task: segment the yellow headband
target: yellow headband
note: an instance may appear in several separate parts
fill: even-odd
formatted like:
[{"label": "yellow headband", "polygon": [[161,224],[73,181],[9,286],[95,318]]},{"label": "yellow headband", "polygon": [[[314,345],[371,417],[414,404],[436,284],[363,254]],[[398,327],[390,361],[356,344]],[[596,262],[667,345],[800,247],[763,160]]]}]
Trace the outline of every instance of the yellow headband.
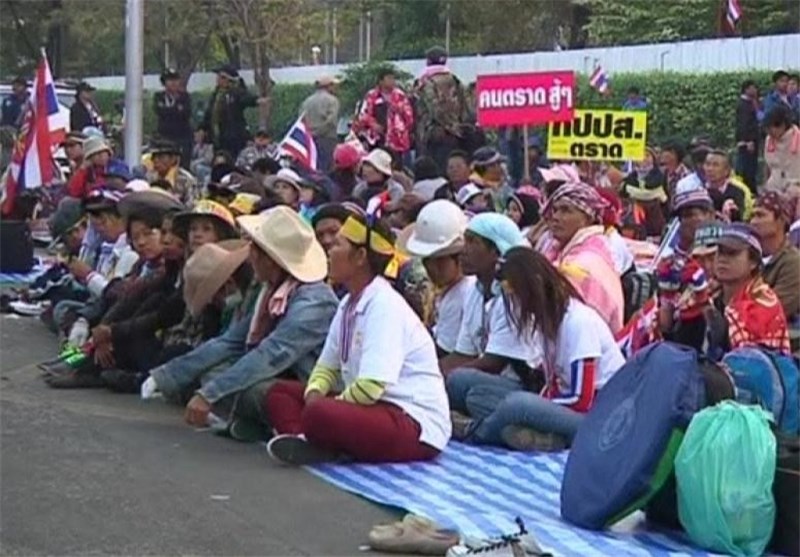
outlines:
[{"label": "yellow headband", "polygon": [[[344,223],[339,232],[344,238],[357,245],[366,245],[367,239],[367,226],[351,216]],[[369,235],[370,239],[370,244],[369,249],[376,253],[389,256],[395,255],[394,244],[382,236],[375,230],[371,230]]]}]

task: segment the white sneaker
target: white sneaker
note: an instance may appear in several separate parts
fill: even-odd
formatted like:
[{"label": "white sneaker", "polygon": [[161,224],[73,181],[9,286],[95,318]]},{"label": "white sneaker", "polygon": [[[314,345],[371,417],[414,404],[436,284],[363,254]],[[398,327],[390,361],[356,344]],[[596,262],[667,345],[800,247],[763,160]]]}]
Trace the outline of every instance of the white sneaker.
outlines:
[{"label": "white sneaker", "polygon": [[147,400],[157,398],[161,396],[161,394],[158,389],[158,386],[153,377],[151,376],[146,379],[143,383],[141,387],[140,392],[142,400]]},{"label": "white sneaker", "polygon": [[18,300],[9,303],[9,307],[19,314],[25,316],[38,316],[45,312],[49,306],[49,304],[45,302],[36,302],[30,303]]}]

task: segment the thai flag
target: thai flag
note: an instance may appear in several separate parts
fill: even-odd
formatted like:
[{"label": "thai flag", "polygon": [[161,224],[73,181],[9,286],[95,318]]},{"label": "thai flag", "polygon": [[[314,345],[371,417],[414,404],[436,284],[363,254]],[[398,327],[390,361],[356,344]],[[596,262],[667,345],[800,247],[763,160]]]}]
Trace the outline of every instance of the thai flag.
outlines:
[{"label": "thai flag", "polygon": [[4,216],[12,213],[17,194],[26,189],[32,189],[51,184],[54,176],[53,167],[53,153],[64,139],[67,122],[66,115],[60,112],[52,76],[44,50],[38,66],[28,104],[25,110],[22,127],[12,155],[4,186],[2,209]]},{"label": "thai flag", "polygon": [[740,5],[739,0],[727,0],[726,18],[731,30],[735,29],[736,25],[742,16],[742,10]]},{"label": "thai flag", "polygon": [[633,314],[629,320],[622,329],[615,334],[615,340],[626,359],[631,357],[642,348],[660,339],[657,328],[658,308],[658,304],[656,298],[652,297],[637,311]]},{"label": "thai flag", "polygon": [[289,156],[306,168],[310,170],[317,170],[317,148],[313,137],[304,119],[304,114],[301,114],[297,121],[293,124],[280,144],[279,149],[280,154]]},{"label": "thai flag", "polygon": [[605,72],[602,67],[598,65],[591,76],[589,82],[591,87],[595,89],[602,94],[608,93],[609,85],[609,81],[607,76]]}]

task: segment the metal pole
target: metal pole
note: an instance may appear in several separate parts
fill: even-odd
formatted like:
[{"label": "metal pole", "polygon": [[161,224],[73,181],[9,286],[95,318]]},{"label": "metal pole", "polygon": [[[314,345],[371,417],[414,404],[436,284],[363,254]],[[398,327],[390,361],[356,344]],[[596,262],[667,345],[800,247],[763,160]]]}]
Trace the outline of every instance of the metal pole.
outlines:
[{"label": "metal pole", "polygon": [[529,155],[530,149],[528,137],[529,137],[529,131],[528,124],[524,124],[523,127],[524,153],[524,174],[523,178],[526,183],[530,182],[530,166]]},{"label": "metal pole", "polygon": [[445,49],[448,57],[450,53],[451,29],[451,3],[447,1],[446,8],[445,36]]},{"label": "metal pole", "polygon": [[332,31],[332,18],[330,4],[326,10],[325,23],[325,32],[324,55],[324,64],[330,64],[330,39]]},{"label": "metal pole", "polygon": [[338,49],[337,44],[338,40],[337,25],[337,8],[338,7],[334,6],[332,16],[332,64],[337,64],[337,59]]},{"label": "metal pole", "polygon": [[359,15],[359,37],[358,56],[359,62],[363,62],[364,58],[363,59],[364,49],[364,15],[363,10]]},{"label": "metal pole", "polygon": [[366,20],[366,35],[365,39],[366,43],[366,59],[368,62],[371,58],[371,31],[372,15],[371,11],[367,11]]},{"label": "metal pole", "polygon": [[141,149],[143,137],[142,123],[143,77],[143,40],[144,0],[126,0],[126,32],[125,36],[126,64],[124,141],[125,160],[129,166],[135,166],[141,164]]}]

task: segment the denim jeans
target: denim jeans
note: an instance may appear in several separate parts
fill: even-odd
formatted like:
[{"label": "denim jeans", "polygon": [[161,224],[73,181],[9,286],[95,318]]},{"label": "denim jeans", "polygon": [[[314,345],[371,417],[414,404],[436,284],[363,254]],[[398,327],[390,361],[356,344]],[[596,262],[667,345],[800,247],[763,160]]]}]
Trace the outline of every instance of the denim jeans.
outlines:
[{"label": "denim jeans", "polygon": [[520,383],[510,378],[492,374],[469,368],[459,368],[452,371],[448,376],[446,382],[446,388],[450,402],[451,409],[468,415],[476,420],[483,419],[491,414],[508,394],[522,389]]},{"label": "denim jeans", "polygon": [[524,391],[519,382],[509,378],[466,368],[455,369],[447,378],[446,386],[452,410],[468,414],[474,420],[465,440],[474,444],[504,445],[501,434],[504,428],[513,425],[527,427],[543,432],[552,432],[563,436],[569,440],[573,438],[582,419],[583,415],[568,408],[554,403],[536,394]]},{"label": "denim jeans", "polygon": [[584,415],[562,405],[557,404],[534,393],[523,391],[518,391],[509,394],[498,404],[492,413],[475,424],[469,435],[470,441],[476,444],[484,444],[503,445],[502,430],[508,426],[521,426],[530,428],[543,433],[554,433],[564,437],[569,441],[573,439]]}]

